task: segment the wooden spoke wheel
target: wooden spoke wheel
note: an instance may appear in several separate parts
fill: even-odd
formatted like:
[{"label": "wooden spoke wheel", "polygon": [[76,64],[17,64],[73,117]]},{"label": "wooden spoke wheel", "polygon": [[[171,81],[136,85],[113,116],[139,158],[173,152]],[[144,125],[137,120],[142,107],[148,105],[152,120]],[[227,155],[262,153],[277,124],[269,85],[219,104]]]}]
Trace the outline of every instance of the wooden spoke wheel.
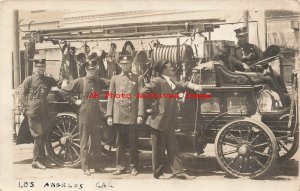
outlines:
[{"label": "wooden spoke wheel", "polygon": [[260,122],[253,120],[249,118],[245,118],[245,119],[232,122],[224,126],[218,133],[215,140],[215,149],[217,160],[222,169],[231,175],[235,177],[239,177],[254,178],[262,176],[266,174],[272,167],[276,161],[278,156],[277,151],[278,151],[277,146],[276,139],[274,135],[270,129],[264,124]]},{"label": "wooden spoke wheel", "polygon": [[[295,127],[296,117],[296,115],[294,115],[293,119],[292,117],[292,122],[290,131],[293,132],[295,129],[293,128],[296,128],[296,132],[295,130],[294,136],[289,136],[285,134],[286,135],[277,136],[278,150],[278,160],[284,161],[282,160],[287,160],[293,157],[298,150],[299,146],[299,131],[298,127]],[[280,117],[281,121],[284,121],[284,124],[286,124],[285,128],[286,127],[288,126],[288,122],[290,115],[286,115],[286,113],[284,116]]]},{"label": "wooden spoke wheel", "polygon": [[51,129],[47,139],[46,148],[49,158],[59,166],[70,167],[78,167],[80,164],[80,147],[79,130],[76,118],[70,115],[62,115],[55,118],[55,119],[51,124]]},{"label": "wooden spoke wheel", "polygon": [[298,151],[299,145],[299,133],[296,131],[293,137],[286,137],[288,136],[281,137],[277,137],[278,149],[278,160],[287,160],[294,156],[297,151]]}]

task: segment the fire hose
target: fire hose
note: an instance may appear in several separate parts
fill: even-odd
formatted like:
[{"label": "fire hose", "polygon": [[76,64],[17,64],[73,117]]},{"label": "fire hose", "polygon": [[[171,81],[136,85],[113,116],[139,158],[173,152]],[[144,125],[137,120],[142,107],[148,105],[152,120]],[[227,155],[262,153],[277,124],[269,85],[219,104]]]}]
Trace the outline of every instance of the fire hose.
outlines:
[{"label": "fire hose", "polygon": [[[180,48],[180,53],[179,57],[177,56],[177,45],[158,45],[158,46],[154,48],[153,52],[152,57],[154,64],[157,60],[161,59],[168,60],[174,68],[177,68],[177,65],[180,61],[181,60],[185,60],[187,61],[192,60],[193,52],[192,48],[188,45],[181,45]],[[178,57],[180,59],[178,61]]]}]

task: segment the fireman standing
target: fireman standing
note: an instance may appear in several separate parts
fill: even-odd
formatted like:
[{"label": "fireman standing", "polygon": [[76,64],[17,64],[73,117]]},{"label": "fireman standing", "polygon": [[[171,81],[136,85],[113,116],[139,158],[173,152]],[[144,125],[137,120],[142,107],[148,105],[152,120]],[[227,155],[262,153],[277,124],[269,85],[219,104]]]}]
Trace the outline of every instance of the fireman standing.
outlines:
[{"label": "fireman standing", "polygon": [[126,166],[125,157],[125,146],[128,141],[130,155],[129,156],[130,173],[134,176],[138,174],[138,170],[137,167],[139,158],[137,148],[137,138],[138,140],[137,124],[142,124],[142,117],[138,115],[143,109],[141,108],[139,100],[137,96],[138,92],[142,89],[143,85],[142,77],[135,74],[131,72],[133,58],[129,55],[123,55],[120,59],[120,66],[122,70],[121,74],[113,76],[111,80],[109,91],[110,95],[118,95],[125,94],[130,96],[121,98],[110,96],[108,97],[107,114],[107,122],[109,126],[115,125],[117,132],[117,140],[116,163],[117,169],[112,175],[118,175],[126,172],[125,164]]},{"label": "fireman standing", "polygon": [[[104,111],[101,111],[99,103],[99,97],[96,95],[99,95],[101,91],[108,88],[109,84],[108,80],[103,79],[97,77],[98,72],[96,60],[91,60],[85,64],[85,67],[87,74],[85,77],[76,79],[67,85],[62,88],[60,95],[65,98],[70,102],[80,106],[79,110],[78,119],[79,126],[80,144],[80,149],[81,167],[85,175],[90,176],[91,174],[90,169],[94,168],[96,172],[100,172],[105,173],[106,171],[102,168],[101,161],[101,130],[98,124],[105,123]],[[93,156],[92,161],[89,165],[89,146]],[[73,97],[74,93],[79,94],[80,98],[77,100]],[[91,145],[89,145],[89,137],[91,140]]]},{"label": "fireman standing", "polygon": [[32,168],[45,169],[51,167],[51,164],[46,160],[45,149],[45,142],[49,131],[48,108],[47,96],[51,89],[53,87],[57,85],[56,81],[51,77],[44,75],[46,67],[46,59],[35,59],[34,62],[35,72],[33,75],[26,78],[21,85],[20,95],[20,99],[21,105],[27,110],[24,110],[24,115],[28,117],[28,123],[31,134],[34,140],[33,157]]}]

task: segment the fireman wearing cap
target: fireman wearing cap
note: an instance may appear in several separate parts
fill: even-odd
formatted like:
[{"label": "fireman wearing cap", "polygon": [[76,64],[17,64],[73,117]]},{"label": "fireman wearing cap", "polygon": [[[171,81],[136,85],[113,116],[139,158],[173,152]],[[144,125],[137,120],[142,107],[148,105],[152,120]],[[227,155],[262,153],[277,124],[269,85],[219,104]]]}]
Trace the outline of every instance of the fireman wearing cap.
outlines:
[{"label": "fireman wearing cap", "polygon": [[34,168],[43,169],[50,168],[51,164],[47,161],[45,153],[45,143],[49,130],[49,126],[47,102],[47,96],[50,91],[52,87],[57,86],[56,80],[51,77],[44,75],[46,66],[46,60],[44,59],[39,60],[35,58],[34,62],[35,72],[32,76],[28,76],[21,85],[20,92],[20,102],[24,109],[23,115],[28,117],[28,123],[31,134],[34,140],[33,157],[32,167]]},{"label": "fireman wearing cap", "polygon": [[[61,89],[60,95],[66,99],[70,102],[76,105],[80,106],[78,116],[79,129],[80,143],[80,149],[81,167],[85,175],[90,176],[91,174],[90,169],[95,169],[95,172],[100,172],[105,173],[106,171],[102,168],[102,164],[100,163],[101,157],[101,133],[99,125],[105,123],[104,111],[100,110],[99,100],[100,92],[108,88],[109,86],[109,81],[101,78],[97,78],[98,71],[97,64],[97,60],[93,60],[85,63],[85,67],[87,74],[85,77],[76,79]],[[91,163],[89,163],[89,147],[91,151],[93,156]],[[76,100],[72,95],[76,94],[80,96],[80,99]],[[91,141],[89,146],[89,137]]]},{"label": "fireman wearing cap", "polygon": [[[237,39],[238,39],[237,45],[235,53],[235,58],[228,58],[235,64],[236,70],[246,72],[245,74],[249,76],[252,80],[254,79],[258,82],[262,82],[268,85],[270,89],[278,93],[283,106],[286,107],[290,105],[290,97],[285,86],[280,85],[282,80],[280,78],[280,74],[273,73],[277,76],[275,80],[272,76],[263,74],[262,72],[251,66],[253,64],[257,62],[262,59],[262,52],[256,45],[248,43],[247,40],[248,32],[245,27],[243,27],[235,30]],[[265,54],[269,53],[272,51],[277,52],[281,49],[274,47],[268,49]]]},{"label": "fireman wearing cap", "polygon": [[251,71],[250,66],[260,60],[262,56],[262,52],[260,48],[253,44],[248,43],[248,32],[246,27],[242,27],[235,30],[234,30],[236,34],[236,38],[238,39],[236,47],[235,56],[230,58],[230,61],[235,64],[235,69],[239,71],[244,71],[248,72]]},{"label": "fireman wearing cap", "polygon": [[117,169],[112,175],[117,175],[122,174],[126,172],[125,149],[126,141],[128,141],[129,149],[129,157],[130,173],[134,176],[138,174],[138,168],[137,170],[138,160],[137,141],[138,137],[137,130],[137,124],[142,124],[142,117],[139,115],[142,110],[138,97],[138,93],[142,88],[143,84],[142,77],[135,74],[131,72],[132,65],[132,61],[133,61],[131,56],[121,56],[119,65],[122,70],[121,74],[113,76],[111,80],[109,91],[110,95],[120,95],[125,94],[129,96],[119,98],[112,96],[108,97],[107,113],[106,113],[108,125],[116,127],[117,133],[117,142],[116,163]]}]

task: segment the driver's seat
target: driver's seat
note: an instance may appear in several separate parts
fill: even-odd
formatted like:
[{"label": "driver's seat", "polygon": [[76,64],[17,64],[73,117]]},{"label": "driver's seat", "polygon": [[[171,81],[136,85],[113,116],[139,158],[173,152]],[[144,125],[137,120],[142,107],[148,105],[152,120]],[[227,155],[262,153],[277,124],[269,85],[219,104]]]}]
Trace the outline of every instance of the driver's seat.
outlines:
[{"label": "driver's seat", "polygon": [[255,75],[250,75],[243,73],[238,73],[230,71],[220,64],[214,64],[214,68],[216,77],[216,86],[220,87],[221,86],[229,86],[244,85],[242,86],[248,85],[252,86],[257,84],[261,84],[263,83],[262,80]]}]

